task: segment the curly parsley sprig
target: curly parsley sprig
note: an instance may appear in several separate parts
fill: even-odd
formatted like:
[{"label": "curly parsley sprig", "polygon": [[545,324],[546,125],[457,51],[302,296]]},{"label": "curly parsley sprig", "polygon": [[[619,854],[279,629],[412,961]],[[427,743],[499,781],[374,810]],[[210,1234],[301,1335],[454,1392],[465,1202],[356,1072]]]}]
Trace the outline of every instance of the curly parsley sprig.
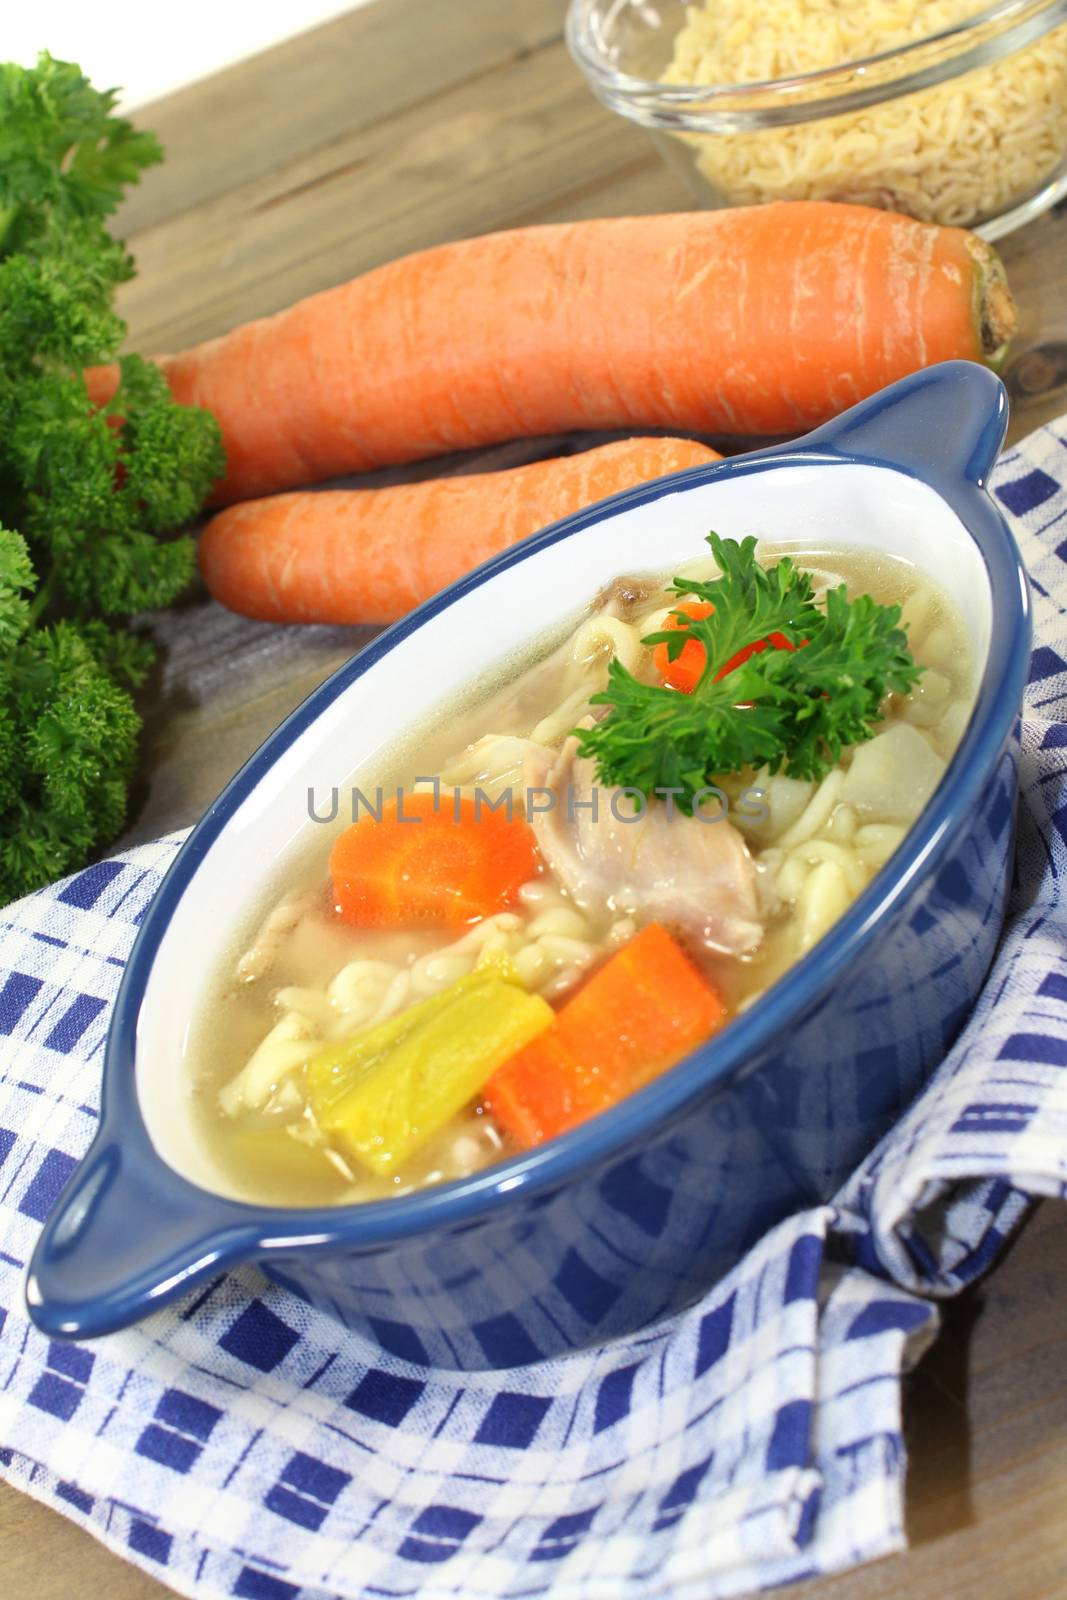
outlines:
[{"label": "curly parsley sprig", "polygon": [[218,426],[208,413],[175,404],[158,369],[133,355],[120,361],[121,385],[107,408],[93,408],[82,373],[85,367],[113,358],[126,332],[113,304],[116,288],[134,274],[131,257],[105,226],[128,185],[163,155],[155,139],[114,114],[115,94],[96,91],[76,66],[42,55],[34,69],[0,65],[0,904],[76,867],[122,828],[140,724],[130,691],[142,681],[154,657],[150,640],[126,630],[123,620],[142,610],[166,606],[184,589],[195,567],[192,541],[175,533],[193,518],[224,462]]},{"label": "curly parsley sprig", "polygon": [[[835,765],[846,747],[871,738],[888,692],[907,693],[921,674],[909,652],[898,606],[881,606],[864,594],[850,601],[844,586],[828,591],[823,608],[815,603],[811,579],[786,556],[767,568],[757,562],[755,537],[732,543],[711,532],[707,539],[722,576],[705,583],[674,579],[672,591],[711,603],[712,613],[702,618],[675,612],[683,626],[647,635],[644,645],[664,644],[672,661],[692,639],[703,645],[706,662],[692,694],[638,680],[617,660],[611,661],[608,686],[590,702],[609,707],[607,715],[588,729],[578,730],[581,755],[595,759],[601,782],[638,789],[651,798],[656,790],[675,790],[680,810],[691,813],[694,795],[720,778],[750,768],[786,769],[793,777],[815,779]],[[774,633],[782,634],[794,649],[763,649],[721,675],[738,652]]]}]

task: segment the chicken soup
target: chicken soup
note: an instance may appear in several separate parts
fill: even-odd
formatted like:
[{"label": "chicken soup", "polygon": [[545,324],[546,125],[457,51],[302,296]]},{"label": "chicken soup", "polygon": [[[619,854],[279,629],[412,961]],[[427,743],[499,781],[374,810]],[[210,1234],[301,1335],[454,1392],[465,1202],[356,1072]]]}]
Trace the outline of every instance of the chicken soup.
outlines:
[{"label": "chicken soup", "polygon": [[462,704],[405,737],[379,772],[356,774],[350,787],[315,799],[305,847],[254,927],[246,927],[189,1042],[188,1063],[201,1129],[234,1196],[283,1205],[346,1204],[458,1178],[559,1135],[610,1108],[713,1038],[822,937],[890,858],[936,788],[970,717],[975,691],[974,655],[952,601],[908,562],[868,551],[725,542],[711,534],[706,550],[675,574],[620,576],[557,640],[473,687]]}]

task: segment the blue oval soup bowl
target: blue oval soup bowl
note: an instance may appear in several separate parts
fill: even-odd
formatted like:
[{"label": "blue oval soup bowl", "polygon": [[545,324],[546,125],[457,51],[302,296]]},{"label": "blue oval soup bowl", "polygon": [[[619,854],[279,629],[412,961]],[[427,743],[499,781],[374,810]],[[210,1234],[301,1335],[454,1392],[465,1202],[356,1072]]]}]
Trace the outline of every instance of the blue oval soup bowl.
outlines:
[{"label": "blue oval soup bowl", "polygon": [[[260,748],[189,835],[147,913],[128,962],[109,1031],[98,1134],[46,1224],[29,1271],[26,1299],[35,1324],[55,1338],[90,1338],[130,1324],[232,1265],[253,1261],[293,1293],[410,1362],[477,1369],[525,1364],[634,1330],[696,1300],[767,1229],[792,1211],[826,1201],[915,1096],[965,1021],[987,972],[1001,927],[1012,857],[1018,718],[1030,651],[1029,587],[1015,543],[983,485],[1005,434],[1006,400],[1002,384],[983,367],[957,361],[906,378],[798,442],[686,471],[623,493],[561,521],[485,565],[394,626],[333,675]],[[880,548],[911,560],[953,595],[970,631],[981,677],[973,717],[941,784],[898,852],[824,939],[721,1035],[617,1107],[555,1141],[468,1178],[394,1199],[319,1209],[251,1204],[229,1197],[197,1135],[182,1052],[189,1022],[240,927],[281,883],[294,840],[308,828],[308,799],[373,768],[375,754],[498,662],[577,615],[607,581],[626,571],[664,571],[699,552],[709,527],[723,534]]]}]

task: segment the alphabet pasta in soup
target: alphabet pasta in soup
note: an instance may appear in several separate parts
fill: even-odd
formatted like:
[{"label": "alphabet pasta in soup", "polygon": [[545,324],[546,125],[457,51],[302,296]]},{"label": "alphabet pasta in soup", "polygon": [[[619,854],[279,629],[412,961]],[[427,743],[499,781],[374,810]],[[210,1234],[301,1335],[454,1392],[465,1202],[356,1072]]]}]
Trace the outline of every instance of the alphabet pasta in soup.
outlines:
[{"label": "alphabet pasta in soup", "polygon": [[952,601],[907,561],[856,548],[813,549],[710,536],[705,550],[675,574],[619,576],[567,630],[473,686],[460,705],[432,708],[376,772],[356,774],[350,787],[310,796],[306,837],[283,882],[238,943],[191,1035],[187,1063],[202,1130],[232,1195],[287,1206],[376,1200],[462,1176],[556,1137],[607,1110],[697,1049],[715,1051],[715,1036],[815,945],[885,865],[937,787],[972,713],[976,663]]}]

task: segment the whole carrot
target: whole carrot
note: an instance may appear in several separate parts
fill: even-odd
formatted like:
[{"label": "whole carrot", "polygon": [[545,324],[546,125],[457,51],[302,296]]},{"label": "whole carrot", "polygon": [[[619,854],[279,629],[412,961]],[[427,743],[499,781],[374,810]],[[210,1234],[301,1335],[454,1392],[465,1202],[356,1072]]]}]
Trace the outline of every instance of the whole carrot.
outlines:
[{"label": "whole carrot", "polygon": [[293,622],[382,623],[394,620],[481,562],[556,519],[615,492],[686,467],[717,459],[715,452],[693,441],[665,438],[639,438],[605,445],[571,457],[547,460],[507,470],[376,489],[296,492],[238,504],[216,515],[206,526],[198,548],[201,569],[210,592],[231,610],[262,620]]},{"label": "whole carrot", "polygon": [[[758,207],[545,226],[483,236],[413,254],[182,354],[160,359],[176,398],[212,410],[222,425],[229,465],[216,497],[225,502],[352,472],[513,438],[586,428],[654,426],[717,434],[780,434],[812,426],[912,370],[945,358],[988,359],[1001,349],[1015,326],[1015,312],[999,260],[990,247],[962,229],[933,226],[872,208],[824,202],[783,202]],[[106,398],[113,379],[106,368],[93,375],[91,393]]]}]

